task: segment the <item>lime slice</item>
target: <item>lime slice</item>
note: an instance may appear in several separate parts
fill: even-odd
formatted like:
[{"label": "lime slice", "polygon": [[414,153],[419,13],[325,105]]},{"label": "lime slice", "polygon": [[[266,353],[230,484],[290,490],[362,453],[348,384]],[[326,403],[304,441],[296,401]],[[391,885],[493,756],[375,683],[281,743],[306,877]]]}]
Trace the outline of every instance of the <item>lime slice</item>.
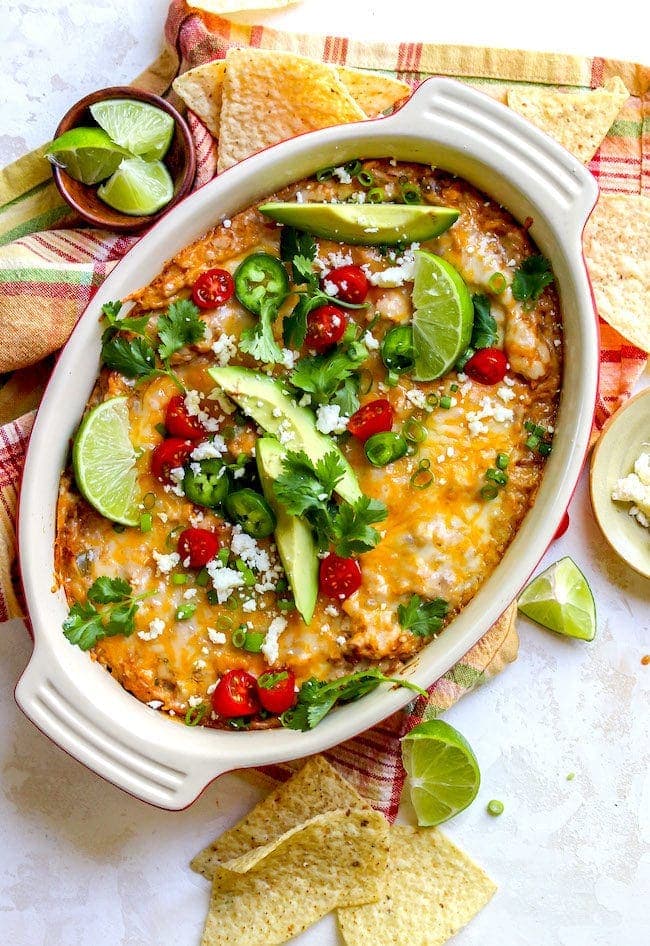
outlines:
[{"label": "lime slice", "polygon": [[86,184],[94,184],[106,179],[115,171],[123,159],[129,152],[115,144],[103,129],[92,127],[77,127],[66,132],[53,141],[45,151],[45,155],[50,162],[64,169],[72,178]]},{"label": "lime slice", "polygon": [[422,381],[432,380],[442,376],[451,368],[470,342],[473,322],[473,307],[469,290],[458,272],[445,260],[433,254],[420,250],[415,253],[416,262],[412,299],[414,310],[413,319],[414,379]]},{"label": "lime slice", "polygon": [[390,245],[400,242],[421,242],[438,236],[452,225],[460,215],[457,210],[439,206],[395,204],[351,204],[270,202],[258,207],[261,212],[275,221],[301,229],[326,239],[358,245]]},{"label": "lime slice", "polygon": [[148,160],[159,160],[163,158],[170,145],[174,129],[174,120],[171,115],[156,107],[140,101],[127,99],[110,99],[96,103],[90,107],[91,114],[100,127],[105,130],[114,142],[133,153],[141,156]]},{"label": "lime slice", "polygon": [[164,207],[173,198],[173,182],[164,164],[159,161],[146,161],[139,157],[133,157],[122,161],[115,173],[103,184],[98,189],[98,196],[109,206],[126,214],[138,216],[152,214]]},{"label": "lime slice", "polygon": [[538,576],[525,588],[518,600],[518,608],[525,615],[541,625],[563,635],[588,641],[594,640],[596,629],[596,614],[594,598],[586,578],[570,557],[565,557],[557,561]]},{"label": "lime slice", "polygon": [[101,403],[91,410],[81,424],[74,441],[73,452],[73,467],[77,486],[84,497],[97,511],[110,520],[127,525],[137,525],[139,521],[136,499],[137,492],[136,455],[129,438],[129,418],[126,397],[116,397]]},{"label": "lime slice", "polygon": [[462,735],[450,725],[440,720],[432,720],[417,725],[402,740],[402,760],[410,781],[410,796],[420,827],[434,826],[450,819],[470,805],[476,796],[480,785],[480,773],[477,761],[471,748]]}]

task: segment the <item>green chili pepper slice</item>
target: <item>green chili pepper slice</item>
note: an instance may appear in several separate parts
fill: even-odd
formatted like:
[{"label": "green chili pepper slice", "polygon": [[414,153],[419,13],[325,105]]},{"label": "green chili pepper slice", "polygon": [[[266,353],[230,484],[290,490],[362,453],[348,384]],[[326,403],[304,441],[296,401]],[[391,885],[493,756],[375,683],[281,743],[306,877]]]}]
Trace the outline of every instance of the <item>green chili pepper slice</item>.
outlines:
[{"label": "green chili pepper slice", "polygon": [[399,371],[404,371],[412,367],[414,362],[413,349],[413,333],[410,325],[401,325],[390,330],[385,336],[381,345],[381,356],[385,366],[390,370]]},{"label": "green chili pepper slice", "polygon": [[244,259],[235,272],[234,276],[235,292],[237,298],[244,307],[255,314],[260,315],[264,304],[271,303],[280,304],[289,292],[289,280],[284,266],[280,260],[266,253],[255,253]]},{"label": "green chili pepper slice", "polygon": [[186,470],[183,481],[183,489],[187,498],[194,504],[214,508],[220,505],[228,495],[230,487],[229,475],[225,465],[219,458],[211,458],[199,462],[200,471],[196,473],[192,468],[193,464]]},{"label": "green chili pepper slice", "polygon": [[246,533],[257,539],[269,536],[274,530],[276,526],[276,518],[271,508],[261,495],[250,489],[246,488],[232,493],[227,498],[225,502],[226,511],[230,518],[239,524]]},{"label": "green chili pepper slice", "polygon": [[383,467],[403,457],[407,453],[408,445],[404,436],[393,432],[385,432],[372,435],[365,443],[365,454],[372,466]]}]

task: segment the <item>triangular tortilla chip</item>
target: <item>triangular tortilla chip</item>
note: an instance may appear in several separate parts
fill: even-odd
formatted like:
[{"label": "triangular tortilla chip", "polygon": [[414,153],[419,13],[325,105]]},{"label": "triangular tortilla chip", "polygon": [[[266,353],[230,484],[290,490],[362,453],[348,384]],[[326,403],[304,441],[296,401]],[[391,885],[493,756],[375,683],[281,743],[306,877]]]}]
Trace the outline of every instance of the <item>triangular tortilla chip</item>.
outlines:
[{"label": "triangular tortilla chip", "polygon": [[508,91],[508,105],[561,144],[583,163],[587,163],[594,155],[630,94],[620,77],[613,77],[600,88],[584,92],[560,92],[543,89],[512,89]]},{"label": "triangular tortilla chip", "polygon": [[643,195],[601,194],[585,229],[584,246],[587,263],[599,315],[631,343],[650,353],[650,197]]},{"label": "triangular tortilla chip", "polygon": [[227,55],[221,115],[218,164],[219,173],[245,158],[279,142],[303,133],[347,122],[358,121],[367,117],[330,66],[289,53],[265,50],[233,49]]},{"label": "triangular tortilla chip", "polygon": [[291,779],[280,785],[252,809],[247,816],[195,856],[190,865],[192,869],[210,879],[219,865],[239,857],[260,846],[269,844],[288,831],[318,814],[350,807],[358,809],[370,806],[349,783],[321,756],[315,756],[309,760]]},{"label": "triangular tortilla chip", "polygon": [[223,81],[225,73],[226,65],[224,60],[215,60],[197,67],[177,77],[172,84],[174,90],[191,110],[199,117],[214,137],[218,137],[222,97]]},{"label": "triangular tortilla chip", "polygon": [[375,73],[338,66],[336,70],[339,77],[357,103],[369,117],[377,116],[393,106],[398,102],[410,95],[411,89],[405,82]]},{"label": "triangular tortilla chip", "polygon": [[419,829],[395,824],[390,830],[388,868],[382,897],[378,902],[363,906],[338,909],[338,920],[346,946],[410,946],[427,942],[427,946],[441,946],[485,906],[496,890],[496,886],[481,868],[435,828]]}]

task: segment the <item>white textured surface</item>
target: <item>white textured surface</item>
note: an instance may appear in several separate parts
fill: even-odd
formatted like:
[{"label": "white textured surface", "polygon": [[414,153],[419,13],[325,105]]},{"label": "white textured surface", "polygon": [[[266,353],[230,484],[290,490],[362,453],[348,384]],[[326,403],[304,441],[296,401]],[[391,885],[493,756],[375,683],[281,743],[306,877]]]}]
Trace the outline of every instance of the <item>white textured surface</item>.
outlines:
[{"label": "white textured surface", "polygon": [[[461,946],[645,946],[649,940],[648,895],[650,888],[650,667],[639,662],[650,649],[650,582],[635,575],[609,551],[592,518],[584,477],[571,509],[572,525],[566,536],[552,547],[544,563],[570,553],[587,574],[596,596],[601,628],[593,644],[562,640],[521,620],[521,657],[501,677],[460,703],[445,717],[465,734],[478,755],[484,781],[478,800],[446,830],[491,873],[501,888],[493,903],[453,942]],[[247,777],[225,776],[185,813],[160,812],[132,799],[83,768],[39,734],[18,711],[12,699],[13,687],[29,656],[30,642],[20,622],[14,622],[0,631],[0,696],[3,724],[0,734],[1,793],[0,921],[3,942],[17,946],[154,946],[171,941],[176,946],[197,945],[208,896],[206,883],[186,867],[191,854],[249,808],[260,794]],[[125,0],[3,2],[1,24],[3,102],[0,120],[0,164],[47,139],[65,109],[86,91],[131,79],[157,53],[166,0],[135,3]],[[609,20],[605,29],[595,16],[586,23],[561,0],[548,0],[534,23],[513,0],[500,4],[498,15],[477,2],[466,2],[462,18],[431,14],[422,23],[420,0],[401,0],[400,36],[443,42],[484,43],[598,53],[642,61],[647,47],[647,31],[633,29],[641,19],[642,3],[628,3],[625,18]],[[267,18],[273,24],[374,38],[396,37],[393,2],[350,5],[349,0],[329,0],[327,22],[322,22],[318,0]],[[295,941],[312,946],[333,946],[339,942],[331,917]],[[505,802],[505,815],[494,820],[485,813],[485,803],[496,796]]]}]

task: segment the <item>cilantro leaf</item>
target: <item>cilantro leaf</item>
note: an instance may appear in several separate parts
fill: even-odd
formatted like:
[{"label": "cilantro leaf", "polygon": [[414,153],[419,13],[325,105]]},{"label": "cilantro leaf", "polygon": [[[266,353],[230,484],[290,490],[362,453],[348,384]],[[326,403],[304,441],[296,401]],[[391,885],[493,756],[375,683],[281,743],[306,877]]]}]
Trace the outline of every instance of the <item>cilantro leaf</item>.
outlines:
[{"label": "cilantro leaf", "polygon": [[491,313],[490,299],[487,295],[481,294],[473,294],[472,300],[474,311],[474,320],[470,345],[475,350],[494,346],[498,338],[497,324]]},{"label": "cilantro leaf", "polygon": [[343,557],[348,557],[368,551],[376,546],[379,542],[381,537],[378,531],[371,527],[371,524],[386,519],[388,512],[386,505],[380,501],[363,495],[354,505],[347,503],[342,503],[331,519],[331,530],[335,553]]},{"label": "cilantro leaf", "polygon": [[130,378],[143,378],[152,374],[156,371],[154,350],[147,340],[139,337],[130,340],[120,336],[114,336],[104,341],[101,354],[103,363],[111,369],[117,371]]},{"label": "cilantro leaf", "polygon": [[302,516],[309,510],[318,509],[327,503],[335,486],[344,474],[345,468],[340,458],[332,451],[324,456],[315,466],[306,454],[301,452],[288,452],[283,462],[283,470],[272,486],[277,499],[291,515]]},{"label": "cilantro leaf", "polygon": [[272,301],[266,301],[262,306],[258,323],[253,327],[244,330],[241,334],[238,348],[264,364],[283,363],[283,354],[273,335],[272,324],[277,316],[277,307]]},{"label": "cilantro leaf", "polygon": [[183,299],[170,304],[166,314],[159,316],[157,326],[157,330],[159,338],[158,355],[164,362],[186,345],[192,344],[204,337],[206,329],[205,323],[200,317],[200,311],[194,303],[187,299]]},{"label": "cilantro leaf", "polygon": [[449,609],[448,603],[443,598],[436,598],[429,601],[423,601],[418,594],[413,594],[407,605],[399,604],[397,611],[399,623],[404,629],[409,630],[416,636],[423,637],[432,636],[442,628],[444,619]]},{"label": "cilantro leaf", "polygon": [[512,284],[512,294],[516,300],[532,304],[539,298],[545,287],[554,281],[554,276],[548,260],[542,255],[533,255],[524,260],[515,273]]},{"label": "cilantro leaf", "polygon": [[106,325],[107,326],[104,333],[104,339],[108,340],[118,331],[128,331],[136,335],[143,335],[149,321],[149,315],[146,314],[140,317],[129,318],[128,316],[120,319],[118,316],[122,308],[122,301],[115,301],[106,303],[102,307],[102,311]]},{"label": "cilantro leaf", "polygon": [[109,611],[109,617],[105,629],[106,636],[112,636],[117,635],[130,636],[135,628],[135,616],[139,606],[137,600],[129,599],[118,604]]},{"label": "cilantro leaf", "polygon": [[304,682],[299,691],[296,705],[281,716],[282,725],[288,728],[305,731],[314,728],[338,702],[348,702],[355,701],[376,689],[383,682],[396,684],[414,691],[421,695],[426,695],[426,691],[408,681],[384,676],[378,668],[364,669],[329,682],[310,679]]},{"label": "cilantro leaf", "polygon": [[346,473],[346,466],[342,456],[334,451],[328,451],[322,458],[318,460],[315,466],[315,473],[319,480],[324,490],[331,496],[337,485]]},{"label": "cilantro leaf", "polygon": [[312,399],[318,404],[329,404],[342,384],[351,378],[368,357],[368,350],[362,342],[352,342],[347,349],[334,351],[332,354],[311,356],[300,359],[289,378],[291,385],[312,395]]},{"label": "cilantro leaf", "polygon": [[285,346],[299,348],[304,344],[307,331],[307,317],[311,311],[323,304],[321,294],[311,296],[301,293],[297,303],[290,315],[286,316],[283,321],[283,337]]},{"label": "cilantro leaf", "polygon": [[345,380],[331,398],[330,404],[339,406],[341,414],[347,416],[351,416],[359,408],[360,404],[358,395],[359,385],[359,377],[355,374]]},{"label": "cilantro leaf", "polygon": [[101,576],[96,579],[88,590],[87,595],[88,600],[100,604],[117,602],[121,602],[131,597],[132,593],[131,585],[123,579],[119,578],[112,578],[108,576]]},{"label": "cilantro leaf", "polygon": [[71,642],[85,651],[90,650],[101,638],[106,637],[101,615],[93,605],[85,603],[77,602],[70,608],[69,615],[63,623],[64,636]]},{"label": "cilantro leaf", "polygon": [[281,231],[280,242],[280,256],[283,262],[291,262],[294,280],[298,285],[305,282],[316,287],[318,283],[318,277],[313,271],[311,264],[316,255],[316,245],[312,236],[308,233],[301,231],[289,226],[284,226]]}]

